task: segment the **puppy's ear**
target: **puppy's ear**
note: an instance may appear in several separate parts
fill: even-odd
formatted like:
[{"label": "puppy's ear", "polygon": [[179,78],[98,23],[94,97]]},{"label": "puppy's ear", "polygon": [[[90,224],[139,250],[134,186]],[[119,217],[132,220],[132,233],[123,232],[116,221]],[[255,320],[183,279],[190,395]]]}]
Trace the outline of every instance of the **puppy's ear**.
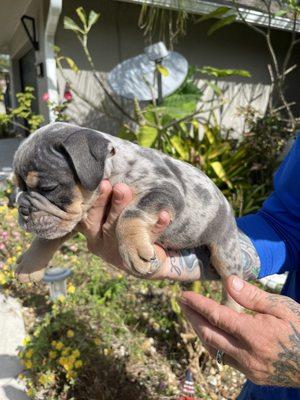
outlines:
[{"label": "puppy's ear", "polygon": [[100,134],[92,130],[87,129],[83,129],[75,132],[70,135],[63,141],[62,146],[67,155],[70,159],[72,163],[78,178],[83,188],[93,192],[97,188],[103,177],[106,156],[114,154],[114,149],[110,141],[106,139]]}]

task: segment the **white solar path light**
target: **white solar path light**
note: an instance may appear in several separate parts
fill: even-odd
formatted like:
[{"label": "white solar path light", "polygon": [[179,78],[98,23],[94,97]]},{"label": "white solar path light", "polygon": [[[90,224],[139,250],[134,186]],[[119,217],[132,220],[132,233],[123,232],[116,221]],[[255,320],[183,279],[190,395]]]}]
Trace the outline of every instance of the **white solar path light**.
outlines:
[{"label": "white solar path light", "polygon": [[67,294],[67,287],[66,283],[67,279],[71,274],[71,270],[67,268],[59,267],[52,267],[48,268],[43,279],[44,282],[48,284],[49,287],[50,297],[53,301],[61,296],[66,296]]}]

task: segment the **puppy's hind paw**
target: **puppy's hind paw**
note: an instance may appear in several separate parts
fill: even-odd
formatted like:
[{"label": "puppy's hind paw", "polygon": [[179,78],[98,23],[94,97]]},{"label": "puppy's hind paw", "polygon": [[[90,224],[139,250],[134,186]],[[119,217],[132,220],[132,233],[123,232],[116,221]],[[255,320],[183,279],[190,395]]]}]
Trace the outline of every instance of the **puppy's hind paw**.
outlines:
[{"label": "puppy's hind paw", "polygon": [[131,252],[126,248],[120,249],[120,253],[125,264],[135,273],[140,276],[144,276],[151,275],[158,271],[161,265],[159,260],[155,253],[153,248],[151,245],[151,253],[145,254],[145,252],[140,252],[135,248],[131,248]]}]

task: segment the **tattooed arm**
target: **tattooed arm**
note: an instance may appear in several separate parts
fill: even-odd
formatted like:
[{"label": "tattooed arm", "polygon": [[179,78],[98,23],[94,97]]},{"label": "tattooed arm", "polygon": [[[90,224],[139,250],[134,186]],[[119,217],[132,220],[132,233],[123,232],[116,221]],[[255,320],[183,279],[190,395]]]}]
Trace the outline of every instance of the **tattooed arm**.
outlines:
[{"label": "tattooed arm", "polygon": [[253,382],[259,385],[267,385],[300,388],[300,304],[287,297],[268,293],[232,275],[227,282],[227,290],[234,300],[245,308],[255,311],[255,314],[239,313],[217,303],[213,300],[192,292],[184,292],[179,302],[183,312],[192,325],[197,334],[214,358],[218,349],[224,352],[223,362],[234,367],[242,372]]},{"label": "tattooed arm", "polygon": [[[210,263],[210,254],[208,249],[205,245],[200,247],[188,250],[175,251],[171,250],[166,250],[167,259],[162,268],[153,278],[165,278],[183,281],[206,280],[215,280],[220,279],[220,277]],[[242,261],[244,272],[244,279],[249,280],[257,278],[260,268],[260,261],[255,249],[250,239],[239,229],[239,235],[242,254]]]}]

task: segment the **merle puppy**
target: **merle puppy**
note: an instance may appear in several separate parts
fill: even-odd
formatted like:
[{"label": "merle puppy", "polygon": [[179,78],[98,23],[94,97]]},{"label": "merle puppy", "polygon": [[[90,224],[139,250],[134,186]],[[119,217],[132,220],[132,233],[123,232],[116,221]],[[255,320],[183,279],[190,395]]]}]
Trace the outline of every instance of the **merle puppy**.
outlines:
[{"label": "merle puppy", "polygon": [[[102,179],[109,179],[112,184],[123,182],[133,188],[134,200],[120,215],[117,223],[116,230],[120,254],[125,264],[137,275],[153,274],[160,266],[154,250],[151,228],[156,222],[158,214],[161,210],[167,210],[171,216],[171,223],[156,242],[165,248],[176,249],[191,248],[206,244],[210,250],[212,264],[223,279],[232,274],[242,276],[241,261],[241,254],[236,224],[231,207],[221,192],[203,172],[184,162],[173,159],[155,150],[142,148],[135,144],[104,133],[66,123],[53,123],[39,129],[22,143],[15,155],[14,162],[14,174],[18,186],[19,222],[25,230],[35,233],[36,237],[31,246],[19,261],[16,271],[21,281],[40,280],[48,263],[57,249],[74,231],[78,223],[86,217],[87,212],[97,197],[97,189]],[[222,300],[232,306],[230,299]]]}]

